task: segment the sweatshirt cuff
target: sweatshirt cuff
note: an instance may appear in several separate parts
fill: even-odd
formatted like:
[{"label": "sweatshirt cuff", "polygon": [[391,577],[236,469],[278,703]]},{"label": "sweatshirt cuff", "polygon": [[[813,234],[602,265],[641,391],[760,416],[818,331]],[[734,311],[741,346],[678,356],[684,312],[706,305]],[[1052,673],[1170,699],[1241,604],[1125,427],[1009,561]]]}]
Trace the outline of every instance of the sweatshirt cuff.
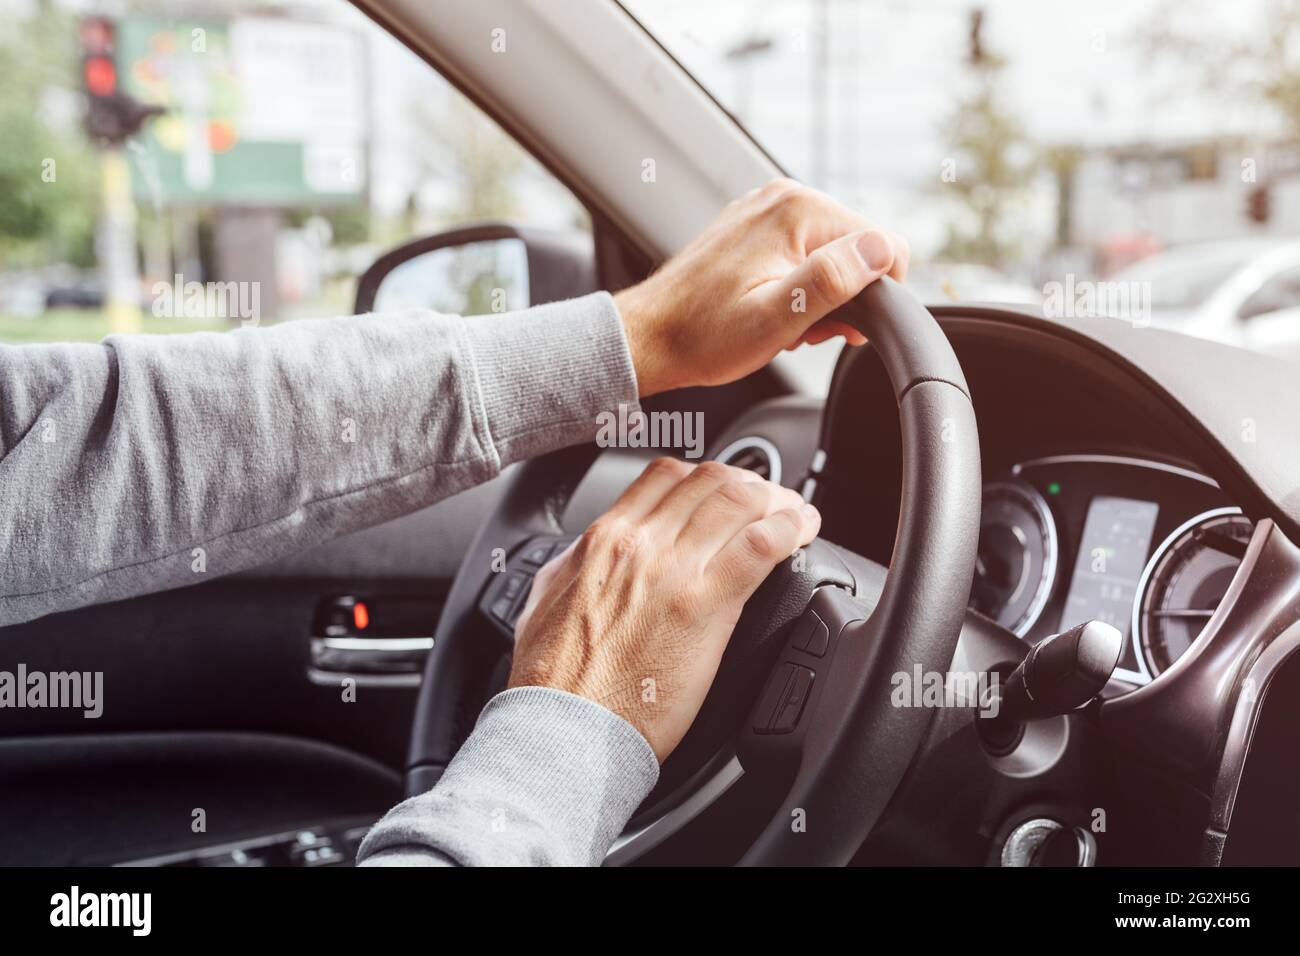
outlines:
[{"label": "sweatshirt cuff", "polygon": [[500,458],[500,467],[566,446],[591,441],[596,437],[601,412],[617,413],[620,406],[639,409],[637,381],[622,321],[611,294],[602,291],[564,302],[548,304],[499,316],[477,316],[463,321],[479,393],[479,418],[486,423],[488,441]]},{"label": "sweatshirt cuff", "polygon": [[658,780],[659,764],[649,743],[629,722],[591,700],[562,691],[540,687],[518,687],[499,693],[486,705],[473,732],[431,791],[405,801],[387,814],[364,839],[357,860],[409,862],[423,853],[433,862],[449,861],[462,865],[599,865],[627,822]]}]

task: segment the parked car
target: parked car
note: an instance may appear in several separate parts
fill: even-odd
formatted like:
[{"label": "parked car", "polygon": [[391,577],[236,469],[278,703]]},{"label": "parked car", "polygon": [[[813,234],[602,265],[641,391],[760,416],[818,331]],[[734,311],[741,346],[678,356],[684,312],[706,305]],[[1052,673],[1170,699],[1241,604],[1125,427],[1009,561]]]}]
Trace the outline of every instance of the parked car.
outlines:
[{"label": "parked car", "polygon": [[1137,281],[1151,283],[1151,322],[1155,326],[1300,361],[1300,240],[1241,239],[1176,247],[1140,261],[1108,277],[1114,282]]}]

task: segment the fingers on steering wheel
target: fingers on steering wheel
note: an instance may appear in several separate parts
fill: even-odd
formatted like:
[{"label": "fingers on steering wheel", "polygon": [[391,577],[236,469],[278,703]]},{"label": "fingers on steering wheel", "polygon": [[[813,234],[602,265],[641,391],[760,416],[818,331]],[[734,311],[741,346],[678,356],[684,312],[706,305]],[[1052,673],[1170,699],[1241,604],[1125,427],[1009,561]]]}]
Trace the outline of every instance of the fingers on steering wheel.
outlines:
[{"label": "fingers on steering wheel", "polygon": [[710,494],[700,500],[694,510],[683,524],[676,538],[679,544],[703,549],[705,559],[709,560],[721,550],[732,537],[747,525],[781,510],[799,507],[802,503],[800,496],[792,490],[764,481],[754,481],[730,476],[715,487]]},{"label": "fingers on steering wheel", "polygon": [[821,525],[820,513],[811,505],[802,503],[796,507],[783,508],[745,525],[726,544],[713,560],[712,564],[740,600],[747,600],[777,564],[789,557],[816,537]]},{"label": "fingers on steering wheel", "polygon": [[700,503],[706,500],[727,482],[762,482],[761,478],[752,472],[713,461],[707,461],[693,467],[692,471],[662,499],[648,517],[672,540],[676,539],[684,526],[691,520]]},{"label": "fingers on steering wheel", "polygon": [[609,510],[609,515],[617,515],[633,521],[640,521],[656,509],[666,496],[694,471],[695,466],[672,457],[660,457],[649,463]]}]

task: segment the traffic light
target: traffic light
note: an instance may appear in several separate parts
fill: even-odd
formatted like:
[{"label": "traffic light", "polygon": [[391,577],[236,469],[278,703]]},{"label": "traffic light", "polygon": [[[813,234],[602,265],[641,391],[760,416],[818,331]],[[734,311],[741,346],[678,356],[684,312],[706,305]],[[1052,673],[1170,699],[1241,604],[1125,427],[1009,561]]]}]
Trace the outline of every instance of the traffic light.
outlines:
[{"label": "traffic light", "polygon": [[106,145],[119,145],[139,130],[147,119],[166,111],[160,107],[144,105],[120,90],[115,59],[115,29],[111,20],[101,17],[87,17],[81,21],[79,30],[82,48],[82,73],[87,102],[85,128],[89,137]]}]

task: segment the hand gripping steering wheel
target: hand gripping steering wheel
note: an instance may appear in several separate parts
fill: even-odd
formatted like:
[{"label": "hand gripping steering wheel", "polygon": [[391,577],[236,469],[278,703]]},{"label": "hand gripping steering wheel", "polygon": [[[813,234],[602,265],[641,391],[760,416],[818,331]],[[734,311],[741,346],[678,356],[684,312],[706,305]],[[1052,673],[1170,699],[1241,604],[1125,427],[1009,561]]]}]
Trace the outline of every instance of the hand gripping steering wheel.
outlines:
[{"label": "hand gripping steering wheel", "polygon": [[[633,862],[652,847],[683,833],[722,790],[741,786],[758,814],[741,863],[823,865],[848,863],[880,816],[921,744],[932,711],[892,705],[893,675],[948,671],[970,591],[978,538],[981,476],[977,427],[964,375],[945,335],[928,311],[900,285],[887,277],[872,284],[837,315],[866,334],[886,369],[897,404],[903,445],[902,499],[896,541],[888,570],[821,539],[777,567],[745,606],[702,710],[686,737],[663,766],[660,780],[611,854],[610,862]],[[408,795],[430,789],[471,730],[483,703],[506,684],[514,623],[535,568],[571,539],[559,523],[571,494],[599,452],[594,446],[565,449],[514,468],[496,510],[479,529],[448,595],[426,667],[415,716],[407,775]],[[497,548],[510,555],[504,573],[493,564]],[[878,409],[840,409],[836,415],[876,414]]]}]

